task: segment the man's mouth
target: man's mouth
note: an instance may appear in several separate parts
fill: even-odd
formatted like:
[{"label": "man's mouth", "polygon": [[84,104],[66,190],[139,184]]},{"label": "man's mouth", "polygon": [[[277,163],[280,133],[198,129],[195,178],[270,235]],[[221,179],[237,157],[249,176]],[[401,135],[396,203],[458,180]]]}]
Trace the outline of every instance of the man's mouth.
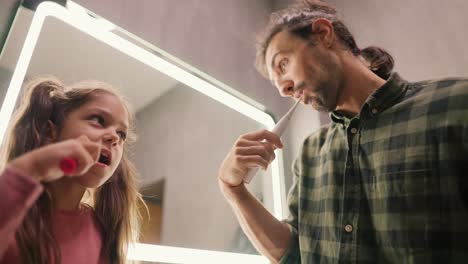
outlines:
[{"label": "man's mouth", "polygon": [[296,90],[293,95],[293,97],[297,100],[302,100],[304,96],[304,91],[303,89],[301,90]]},{"label": "man's mouth", "polygon": [[299,99],[302,95],[303,97],[305,87],[305,83],[303,82],[301,83],[295,87],[293,88],[294,94],[295,95],[297,94],[298,95],[297,98]]}]

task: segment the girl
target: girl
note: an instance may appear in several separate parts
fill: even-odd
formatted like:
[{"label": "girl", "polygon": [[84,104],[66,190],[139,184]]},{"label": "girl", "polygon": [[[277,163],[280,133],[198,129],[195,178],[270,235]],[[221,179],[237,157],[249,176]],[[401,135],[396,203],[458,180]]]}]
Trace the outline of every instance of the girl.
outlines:
[{"label": "girl", "polygon": [[[24,97],[14,116],[7,139],[3,146],[0,181],[0,264],[9,263],[125,263],[127,245],[137,240],[139,214],[137,204],[141,197],[137,190],[135,168],[129,160],[126,151],[132,138],[132,117],[127,104],[108,84],[94,81],[82,82],[65,88],[58,80],[51,78],[42,78],[31,82],[28,86]],[[78,165],[74,172],[66,176],[60,169],[60,162],[66,158],[71,158],[77,161]]]}]

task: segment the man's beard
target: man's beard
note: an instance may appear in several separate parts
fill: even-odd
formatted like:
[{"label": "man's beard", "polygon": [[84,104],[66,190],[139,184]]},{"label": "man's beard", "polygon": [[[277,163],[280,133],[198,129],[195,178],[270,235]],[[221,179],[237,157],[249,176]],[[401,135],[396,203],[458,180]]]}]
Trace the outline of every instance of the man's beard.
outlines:
[{"label": "man's beard", "polygon": [[323,55],[319,57],[322,64],[322,73],[321,78],[317,80],[314,92],[315,96],[311,97],[311,104],[314,109],[320,112],[330,112],[334,111],[337,105],[336,99],[340,81],[342,76],[337,63],[335,63],[329,56]]}]

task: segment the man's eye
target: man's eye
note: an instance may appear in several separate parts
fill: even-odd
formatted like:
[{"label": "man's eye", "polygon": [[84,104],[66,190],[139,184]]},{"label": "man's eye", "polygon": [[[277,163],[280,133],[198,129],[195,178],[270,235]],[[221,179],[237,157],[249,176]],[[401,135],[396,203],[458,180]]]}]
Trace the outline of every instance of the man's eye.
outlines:
[{"label": "man's eye", "polygon": [[286,70],[287,64],[287,60],[284,59],[280,61],[279,66],[281,73],[284,73]]}]

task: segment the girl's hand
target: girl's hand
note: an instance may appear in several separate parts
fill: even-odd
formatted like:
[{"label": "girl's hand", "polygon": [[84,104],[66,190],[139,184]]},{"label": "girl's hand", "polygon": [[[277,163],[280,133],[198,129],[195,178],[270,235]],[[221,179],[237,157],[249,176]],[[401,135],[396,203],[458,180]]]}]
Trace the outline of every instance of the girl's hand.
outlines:
[{"label": "girl's hand", "polygon": [[271,162],[275,157],[274,150],[283,146],[279,137],[275,134],[267,130],[261,130],[240,136],[224,160],[219,170],[219,179],[226,185],[233,187],[242,184],[249,168],[255,167],[259,167],[266,169]]},{"label": "girl's hand", "polygon": [[64,174],[59,167],[61,161],[65,158],[71,158],[76,160],[78,164],[77,168],[73,174],[73,176],[77,176],[82,175],[88,171],[98,160],[101,152],[101,144],[95,142],[91,142],[87,137],[83,135],[78,138],[66,140],[50,144],[23,154],[10,162],[7,166],[18,170],[38,180],[38,181],[47,182],[56,180],[64,176]]}]

